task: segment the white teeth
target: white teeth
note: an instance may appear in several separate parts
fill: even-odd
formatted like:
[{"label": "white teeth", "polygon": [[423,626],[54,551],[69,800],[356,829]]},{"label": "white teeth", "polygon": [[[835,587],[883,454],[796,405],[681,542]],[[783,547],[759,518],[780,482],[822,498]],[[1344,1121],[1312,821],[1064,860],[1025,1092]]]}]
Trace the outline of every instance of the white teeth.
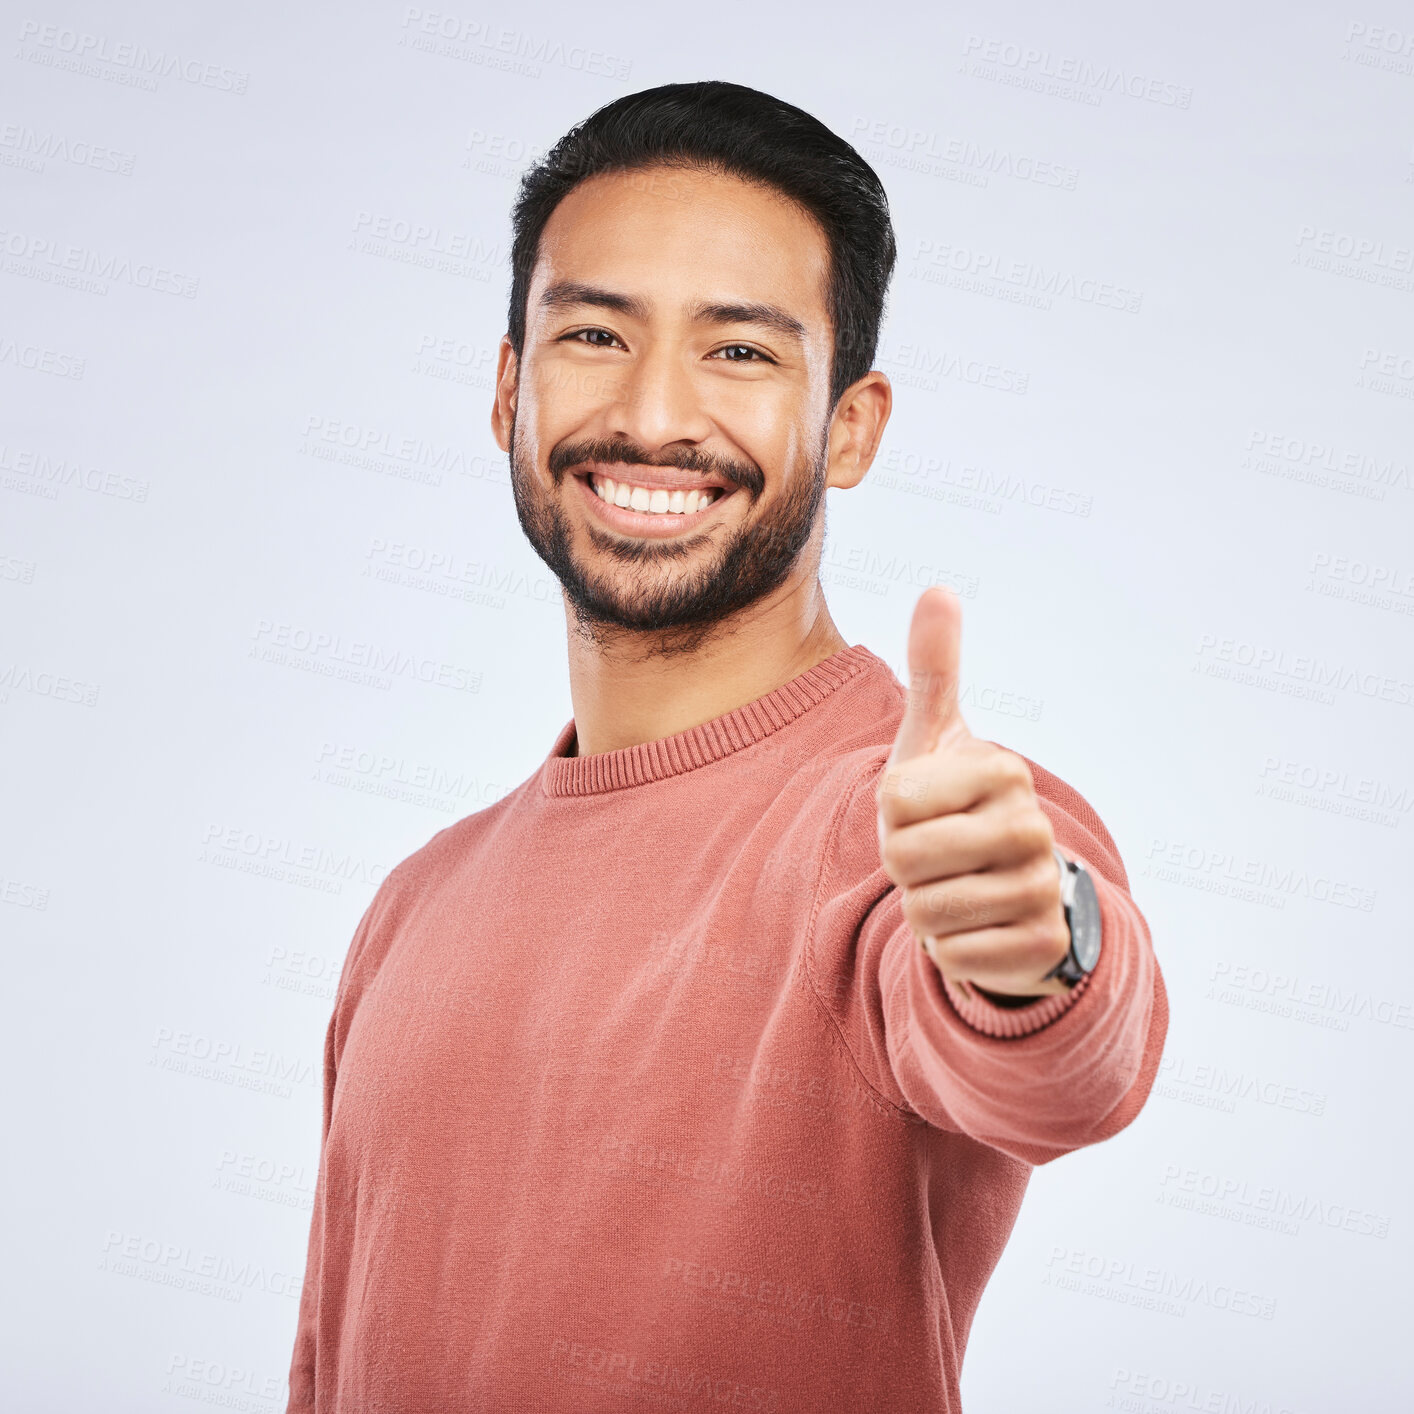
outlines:
[{"label": "white teeth", "polygon": [[680,489],[652,488],[615,482],[612,478],[591,476],[591,485],[600,498],[618,506],[649,514],[689,514],[706,506],[723,493],[719,487],[704,491],[693,489],[685,492]]}]

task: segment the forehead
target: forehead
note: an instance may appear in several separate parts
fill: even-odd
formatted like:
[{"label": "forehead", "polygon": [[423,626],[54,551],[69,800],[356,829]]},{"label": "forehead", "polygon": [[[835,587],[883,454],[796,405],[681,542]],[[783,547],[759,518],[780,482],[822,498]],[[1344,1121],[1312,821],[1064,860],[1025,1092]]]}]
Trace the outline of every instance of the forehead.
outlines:
[{"label": "forehead", "polygon": [[828,325],[827,286],[830,257],[828,240],[811,213],[774,189],[718,173],[671,167],[653,167],[631,171],[599,174],[580,183],[559,204],[545,226],[529,294],[531,317],[539,294],[550,283],[569,279],[642,296],[663,310],[704,298],[769,302],[786,308],[810,328]]}]

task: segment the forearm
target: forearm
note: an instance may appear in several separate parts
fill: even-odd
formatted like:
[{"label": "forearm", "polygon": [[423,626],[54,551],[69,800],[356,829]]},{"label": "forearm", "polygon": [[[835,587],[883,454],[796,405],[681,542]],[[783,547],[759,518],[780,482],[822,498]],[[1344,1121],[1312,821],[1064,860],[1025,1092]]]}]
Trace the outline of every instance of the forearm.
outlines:
[{"label": "forearm", "polygon": [[1152,1086],[1167,1029],[1167,998],[1143,917],[1124,889],[1105,880],[1099,888],[1107,938],[1096,968],[1062,996],[1041,996],[1012,1007],[944,978],[901,929],[894,941],[886,978],[891,1064],[907,1102],[928,1120],[959,1130],[1036,1165],[1117,1133],[1137,1115]]}]

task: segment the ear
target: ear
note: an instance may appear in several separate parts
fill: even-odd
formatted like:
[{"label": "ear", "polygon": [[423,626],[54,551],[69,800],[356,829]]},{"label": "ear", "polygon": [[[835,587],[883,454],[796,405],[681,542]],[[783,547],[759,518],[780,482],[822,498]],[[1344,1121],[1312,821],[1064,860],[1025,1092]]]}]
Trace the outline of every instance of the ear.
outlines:
[{"label": "ear", "polygon": [[519,362],[508,335],[502,337],[499,347],[494,401],[491,416],[491,427],[498,447],[504,452],[509,452],[512,421],[515,413],[518,390]]},{"label": "ear", "polygon": [[872,370],[845,390],[837,404],[830,423],[826,486],[850,489],[861,481],[874,460],[892,408],[892,390],[887,376],[877,370]]}]

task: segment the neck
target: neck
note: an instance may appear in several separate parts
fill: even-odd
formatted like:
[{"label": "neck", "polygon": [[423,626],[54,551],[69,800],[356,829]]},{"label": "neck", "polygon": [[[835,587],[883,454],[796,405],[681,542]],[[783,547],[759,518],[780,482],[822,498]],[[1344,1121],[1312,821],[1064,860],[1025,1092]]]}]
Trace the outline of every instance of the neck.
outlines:
[{"label": "neck", "polygon": [[617,750],[667,737],[715,718],[771,692],[848,645],[829,616],[820,582],[812,570],[809,579],[788,581],[779,591],[742,613],[689,637],[577,626],[569,605],[569,674],[575,724],[575,755],[582,756]]}]

